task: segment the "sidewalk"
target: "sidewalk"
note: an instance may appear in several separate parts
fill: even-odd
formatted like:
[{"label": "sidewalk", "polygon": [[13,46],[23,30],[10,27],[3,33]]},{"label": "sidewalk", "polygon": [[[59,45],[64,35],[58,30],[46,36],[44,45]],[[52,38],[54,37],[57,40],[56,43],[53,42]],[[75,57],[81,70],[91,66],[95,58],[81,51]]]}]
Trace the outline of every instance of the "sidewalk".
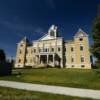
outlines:
[{"label": "sidewalk", "polygon": [[100,100],[100,90],[95,90],[87,89],[73,88],[66,87],[56,86],[44,85],[36,84],[26,83],[18,82],[8,81],[0,80],[0,86],[7,87],[9,87],[19,89],[32,91],[45,92],[50,93],[63,95],[72,96],[82,97],[95,99],[99,99]]}]

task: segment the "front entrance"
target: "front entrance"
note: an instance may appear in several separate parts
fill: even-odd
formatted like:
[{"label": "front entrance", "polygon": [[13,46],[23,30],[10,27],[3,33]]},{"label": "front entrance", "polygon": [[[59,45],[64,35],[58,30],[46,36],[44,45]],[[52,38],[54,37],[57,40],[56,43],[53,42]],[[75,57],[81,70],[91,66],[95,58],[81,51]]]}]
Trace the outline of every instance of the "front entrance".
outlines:
[{"label": "front entrance", "polygon": [[37,64],[42,64],[47,65],[52,67],[56,67],[59,66],[60,68],[60,60],[59,56],[57,56],[54,54],[44,54],[46,55],[42,54],[38,54],[40,55],[36,55],[37,60],[36,58],[37,62],[36,60]]}]

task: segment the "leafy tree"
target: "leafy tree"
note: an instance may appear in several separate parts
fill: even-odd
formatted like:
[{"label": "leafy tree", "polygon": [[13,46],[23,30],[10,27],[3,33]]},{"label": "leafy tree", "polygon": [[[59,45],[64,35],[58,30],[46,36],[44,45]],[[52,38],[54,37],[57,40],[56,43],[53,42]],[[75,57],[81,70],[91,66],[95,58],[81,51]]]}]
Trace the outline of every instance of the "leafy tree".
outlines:
[{"label": "leafy tree", "polygon": [[2,49],[0,49],[0,62],[4,62],[6,58],[5,55],[4,50]]},{"label": "leafy tree", "polygon": [[96,58],[96,67],[100,68],[100,4],[98,8],[98,13],[96,18],[95,19],[93,25],[93,32],[92,36],[93,40],[93,44],[91,48],[91,50],[93,54]]}]

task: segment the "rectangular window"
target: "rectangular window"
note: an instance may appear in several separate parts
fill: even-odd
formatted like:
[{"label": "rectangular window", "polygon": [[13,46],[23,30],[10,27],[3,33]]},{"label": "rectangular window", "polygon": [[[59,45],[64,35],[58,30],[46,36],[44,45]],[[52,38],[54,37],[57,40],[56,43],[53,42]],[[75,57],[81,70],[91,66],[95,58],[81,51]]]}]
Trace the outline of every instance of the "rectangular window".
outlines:
[{"label": "rectangular window", "polygon": [[86,65],[81,65],[82,68],[86,67],[84,66]]},{"label": "rectangular window", "polygon": [[62,51],[61,50],[60,46],[59,48],[58,46],[58,52]]},{"label": "rectangular window", "polygon": [[74,66],[75,65],[70,66],[73,68]]},{"label": "rectangular window", "polygon": [[28,62],[26,58],[25,61],[26,64]]},{"label": "rectangular window", "polygon": [[44,47],[43,52],[49,52],[49,48],[45,48]]},{"label": "rectangular window", "polygon": [[71,62],[74,62],[74,58],[71,58]]},{"label": "rectangular window", "polygon": [[54,48],[52,48],[52,52],[54,52]]},{"label": "rectangular window", "polygon": [[46,52],[49,50],[46,48],[45,51]]},{"label": "rectangular window", "polygon": [[73,46],[72,48],[71,46],[71,52],[75,51],[74,50]]},{"label": "rectangular window", "polygon": [[18,62],[21,63],[21,59],[20,58]]},{"label": "rectangular window", "polygon": [[20,54],[22,54],[22,51],[20,49]]},{"label": "rectangular window", "polygon": [[81,62],[84,62],[84,57],[81,57]]},{"label": "rectangular window", "polygon": [[34,53],[36,53],[36,49],[34,49]]},{"label": "rectangular window", "polygon": [[80,51],[83,51],[83,46],[80,46]]}]

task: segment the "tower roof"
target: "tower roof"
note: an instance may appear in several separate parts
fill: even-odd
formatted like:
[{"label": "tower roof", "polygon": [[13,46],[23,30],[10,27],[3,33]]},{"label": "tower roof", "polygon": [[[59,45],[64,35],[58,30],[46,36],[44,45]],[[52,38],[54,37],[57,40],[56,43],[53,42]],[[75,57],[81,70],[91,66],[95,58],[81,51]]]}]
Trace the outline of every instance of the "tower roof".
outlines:
[{"label": "tower roof", "polygon": [[89,35],[85,32],[84,32],[80,27],[75,35],[75,37],[87,37]]},{"label": "tower roof", "polygon": [[20,41],[27,42],[28,44],[29,41],[26,36]]}]

